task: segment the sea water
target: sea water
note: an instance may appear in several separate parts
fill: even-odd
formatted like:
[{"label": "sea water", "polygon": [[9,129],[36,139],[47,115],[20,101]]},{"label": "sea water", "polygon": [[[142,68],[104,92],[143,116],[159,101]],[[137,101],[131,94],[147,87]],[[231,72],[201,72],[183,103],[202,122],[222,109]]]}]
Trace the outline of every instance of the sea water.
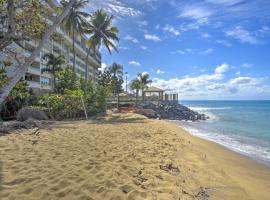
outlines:
[{"label": "sea water", "polygon": [[193,134],[220,144],[230,149],[250,157],[260,162],[262,162],[270,166],[270,101],[181,101],[180,103],[199,113],[204,113],[211,118],[205,121],[189,122],[180,121],[180,125],[192,134]]}]

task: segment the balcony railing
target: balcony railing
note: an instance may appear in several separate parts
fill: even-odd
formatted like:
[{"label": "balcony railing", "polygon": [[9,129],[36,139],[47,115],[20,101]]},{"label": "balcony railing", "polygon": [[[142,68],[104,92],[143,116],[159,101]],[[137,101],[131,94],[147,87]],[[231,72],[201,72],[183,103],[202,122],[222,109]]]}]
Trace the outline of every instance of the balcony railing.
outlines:
[{"label": "balcony railing", "polygon": [[29,86],[29,87],[34,88],[40,88],[40,82],[32,81],[26,81]]}]

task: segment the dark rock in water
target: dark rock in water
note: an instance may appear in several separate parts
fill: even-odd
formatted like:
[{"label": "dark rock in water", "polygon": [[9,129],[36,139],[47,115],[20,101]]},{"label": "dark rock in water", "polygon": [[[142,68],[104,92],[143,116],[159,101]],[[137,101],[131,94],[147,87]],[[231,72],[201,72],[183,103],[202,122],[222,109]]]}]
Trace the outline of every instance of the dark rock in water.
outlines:
[{"label": "dark rock in water", "polygon": [[158,103],[148,102],[137,103],[137,108],[139,108],[139,109],[136,113],[144,115],[150,118],[157,118],[175,120],[189,120],[193,121],[200,120],[205,120],[209,117],[203,114],[200,114],[182,105],[177,103],[167,102],[160,102]]}]

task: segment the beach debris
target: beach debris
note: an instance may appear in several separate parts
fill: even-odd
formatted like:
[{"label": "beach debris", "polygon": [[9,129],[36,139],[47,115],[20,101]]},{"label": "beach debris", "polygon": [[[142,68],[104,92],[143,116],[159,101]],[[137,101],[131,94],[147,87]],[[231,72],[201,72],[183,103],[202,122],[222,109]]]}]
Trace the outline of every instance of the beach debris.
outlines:
[{"label": "beach debris", "polygon": [[38,141],[39,140],[29,140],[27,141],[32,142],[32,145],[36,145]]},{"label": "beach debris", "polygon": [[193,198],[191,199],[200,200],[208,200],[210,196],[207,191],[210,188],[200,187],[198,192],[195,194],[191,192],[185,191],[187,190],[182,189],[182,193],[183,195],[187,195],[191,197]]},{"label": "beach debris", "polygon": [[122,192],[126,194],[135,189],[131,186],[129,185],[123,185],[125,186],[121,186],[120,188],[122,191]]},{"label": "beach debris", "polygon": [[39,136],[39,132],[40,134],[39,130],[41,129],[37,128],[29,135],[34,135]]},{"label": "beach debris", "polygon": [[207,191],[209,188],[201,187],[200,186],[198,193],[194,195],[195,199],[206,200],[210,197],[210,196]]},{"label": "beach debris", "polygon": [[179,168],[176,166],[174,166],[171,162],[170,164],[162,165],[160,165],[160,169],[168,172],[180,172]]}]

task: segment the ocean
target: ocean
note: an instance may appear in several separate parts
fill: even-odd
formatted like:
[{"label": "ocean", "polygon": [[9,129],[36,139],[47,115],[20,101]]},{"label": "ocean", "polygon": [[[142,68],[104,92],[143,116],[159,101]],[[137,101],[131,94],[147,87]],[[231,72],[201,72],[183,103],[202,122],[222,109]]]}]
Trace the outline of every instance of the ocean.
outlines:
[{"label": "ocean", "polygon": [[211,118],[207,120],[195,122],[183,122],[185,121],[178,122],[181,126],[192,134],[218,143],[232,150],[252,158],[269,166],[270,166],[270,101],[180,101],[180,103],[200,113],[204,113]]}]

